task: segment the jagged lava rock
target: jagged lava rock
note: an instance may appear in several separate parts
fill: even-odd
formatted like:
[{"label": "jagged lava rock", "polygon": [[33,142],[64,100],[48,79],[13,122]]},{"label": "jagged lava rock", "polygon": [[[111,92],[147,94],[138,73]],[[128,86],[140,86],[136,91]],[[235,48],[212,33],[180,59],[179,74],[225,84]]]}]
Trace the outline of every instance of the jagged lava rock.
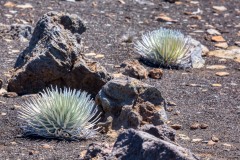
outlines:
[{"label": "jagged lava rock", "polygon": [[121,127],[126,128],[137,128],[145,124],[150,123],[156,125],[160,125],[164,123],[167,119],[166,114],[164,107],[165,102],[159,90],[153,86],[144,83],[136,79],[129,77],[123,77],[121,78],[117,78],[110,81],[103,86],[96,97],[96,102],[104,113],[105,117],[112,116],[113,118],[113,123],[112,125],[113,129],[120,129]]},{"label": "jagged lava rock", "polygon": [[16,92],[20,95],[30,93],[36,93],[51,85],[57,85],[60,87],[66,86],[71,88],[82,89],[94,95],[95,95],[106,82],[112,78],[100,64],[84,58],[81,54],[81,35],[86,29],[80,18],[77,15],[53,12],[48,12],[38,21],[28,47],[20,54],[15,64],[15,70],[8,84],[8,90],[11,91]]},{"label": "jagged lava rock", "polygon": [[129,129],[120,134],[115,143],[111,154],[112,157],[116,157],[117,159],[126,160],[179,160],[197,160],[197,158],[187,149],[169,142],[159,139],[156,137],[152,135],[142,131],[138,131],[133,129]]}]

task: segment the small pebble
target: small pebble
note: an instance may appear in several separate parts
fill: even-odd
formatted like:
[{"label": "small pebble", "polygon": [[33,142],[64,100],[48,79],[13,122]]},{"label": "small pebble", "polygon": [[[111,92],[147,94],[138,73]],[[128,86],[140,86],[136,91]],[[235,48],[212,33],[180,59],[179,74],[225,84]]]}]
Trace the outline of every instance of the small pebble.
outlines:
[{"label": "small pebble", "polygon": [[219,137],[218,139],[217,137],[213,135],[211,139],[212,139],[213,142],[218,142],[219,141]]},{"label": "small pebble", "polygon": [[200,126],[200,124],[199,123],[195,123],[191,125],[190,128],[191,130],[195,130],[199,128]]},{"label": "small pebble", "polygon": [[176,130],[178,130],[182,128],[182,125],[178,124],[175,124],[171,125],[172,128]]},{"label": "small pebble", "polygon": [[201,125],[200,123],[200,128],[203,129],[209,128],[208,127],[208,125],[204,123],[202,123]]}]

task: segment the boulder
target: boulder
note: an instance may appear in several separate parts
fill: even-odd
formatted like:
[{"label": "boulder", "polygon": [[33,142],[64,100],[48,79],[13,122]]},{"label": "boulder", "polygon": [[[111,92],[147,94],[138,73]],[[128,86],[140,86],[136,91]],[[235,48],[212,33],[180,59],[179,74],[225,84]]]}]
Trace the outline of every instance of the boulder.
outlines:
[{"label": "boulder", "polygon": [[159,90],[153,86],[144,83],[136,79],[128,77],[122,77],[111,80],[105,84],[99,92],[96,97],[96,102],[104,114],[105,118],[111,116],[113,117],[112,127],[113,129],[128,128],[137,128],[142,125],[150,123],[150,124],[159,125],[163,124],[167,120],[166,113],[164,107],[165,102]]},{"label": "boulder", "polygon": [[103,67],[98,63],[85,58],[81,53],[81,35],[86,29],[80,18],[77,15],[53,12],[50,12],[42,16],[38,22],[35,28],[28,47],[19,55],[15,64],[15,70],[8,84],[8,91],[17,92],[19,95],[31,93],[36,93],[51,85],[56,85],[60,87],[64,86],[84,90],[94,95],[96,95],[100,89],[111,77]]},{"label": "boulder", "polygon": [[112,158],[115,157],[116,159],[127,160],[181,160],[197,160],[198,158],[194,155],[187,149],[172,143],[159,139],[156,137],[152,135],[142,131],[137,131],[133,129],[129,129],[120,134],[115,143],[111,154]]},{"label": "boulder", "polygon": [[121,65],[121,71],[123,75],[126,75],[134,78],[141,79],[146,79],[148,75],[148,71],[137,61],[139,60],[128,60],[124,61]]}]

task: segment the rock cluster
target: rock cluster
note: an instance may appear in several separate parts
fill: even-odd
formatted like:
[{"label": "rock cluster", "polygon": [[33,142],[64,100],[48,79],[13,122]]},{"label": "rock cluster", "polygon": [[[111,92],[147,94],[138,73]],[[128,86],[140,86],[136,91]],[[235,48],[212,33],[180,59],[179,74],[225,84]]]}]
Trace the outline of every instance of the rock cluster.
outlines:
[{"label": "rock cluster", "polygon": [[[84,90],[88,92],[94,96],[100,110],[103,114],[103,122],[97,124],[105,128],[105,134],[113,130],[118,131],[123,130],[113,146],[93,143],[89,147],[84,159],[92,159],[95,157],[107,159],[157,159],[167,159],[194,160],[196,159],[190,151],[175,144],[174,145],[175,135],[175,131],[166,125],[167,117],[165,110],[166,104],[159,90],[153,86],[146,84],[136,79],[146,79],[148,75],[153,78],[159,79],[162,75],[162,71],[158,69],[151,70],[149,75],[147,70],[136,61],[125,61],[121,66],[124,74],[131,77],[124,76],[113,79],[111,75],[99,63],[86,58],[81,53],[81,35],[86,29],[79,16],[54,12],[49,12],[42,17],[38,22],[35,28],[28,46],[19,56],[15,64],[13,75],[10,79],[8,85],[8,93],[15,93],[19,95],[33,93],[37,93],[43,89],[52,85],[56,85],[59,87],[67,87]],[[195,47],[196,55],[195,60],[201,64],[199,57],[200,52]],[[195,45],[199,48],[199,44]]]}]

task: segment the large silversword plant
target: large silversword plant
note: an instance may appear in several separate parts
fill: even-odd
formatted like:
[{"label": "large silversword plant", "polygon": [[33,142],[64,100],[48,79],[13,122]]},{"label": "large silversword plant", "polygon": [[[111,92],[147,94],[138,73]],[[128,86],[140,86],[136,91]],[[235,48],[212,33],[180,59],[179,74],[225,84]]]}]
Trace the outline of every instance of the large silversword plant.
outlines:
[{"label": "large silversword plant", "polygon": [[151,63],[159,66],[163,66],[167,67],[176,66],[186,59],[190,57],[189,51],[190,47],[189,42],[189,38],[185,37],[181,32],[174,30],[162,28],[160,28],[160,29],[149,32],[143,35],[142,36],[142,40],[138,41],[135,45],[135,47],[138,53],[146,60]]},{"label": "large silversword plant", "polygon": [[46,138],[50,138],[65,139],[75,140],[86,139],[92,136],[96,133],[97,128],[94,128],[95,124],[98,122],[100,114],[99,114],[94,102],[87,93],[75,90],[67,89],[68,88],[61,89],[55,88],[51,87],[53,88],[48,88],[41,93],[35,98],[31,98],[25,102],[22,108],[19,113],[19,118],[25,123],[22,127],[25,135],[29,136],[38,136]]}]

